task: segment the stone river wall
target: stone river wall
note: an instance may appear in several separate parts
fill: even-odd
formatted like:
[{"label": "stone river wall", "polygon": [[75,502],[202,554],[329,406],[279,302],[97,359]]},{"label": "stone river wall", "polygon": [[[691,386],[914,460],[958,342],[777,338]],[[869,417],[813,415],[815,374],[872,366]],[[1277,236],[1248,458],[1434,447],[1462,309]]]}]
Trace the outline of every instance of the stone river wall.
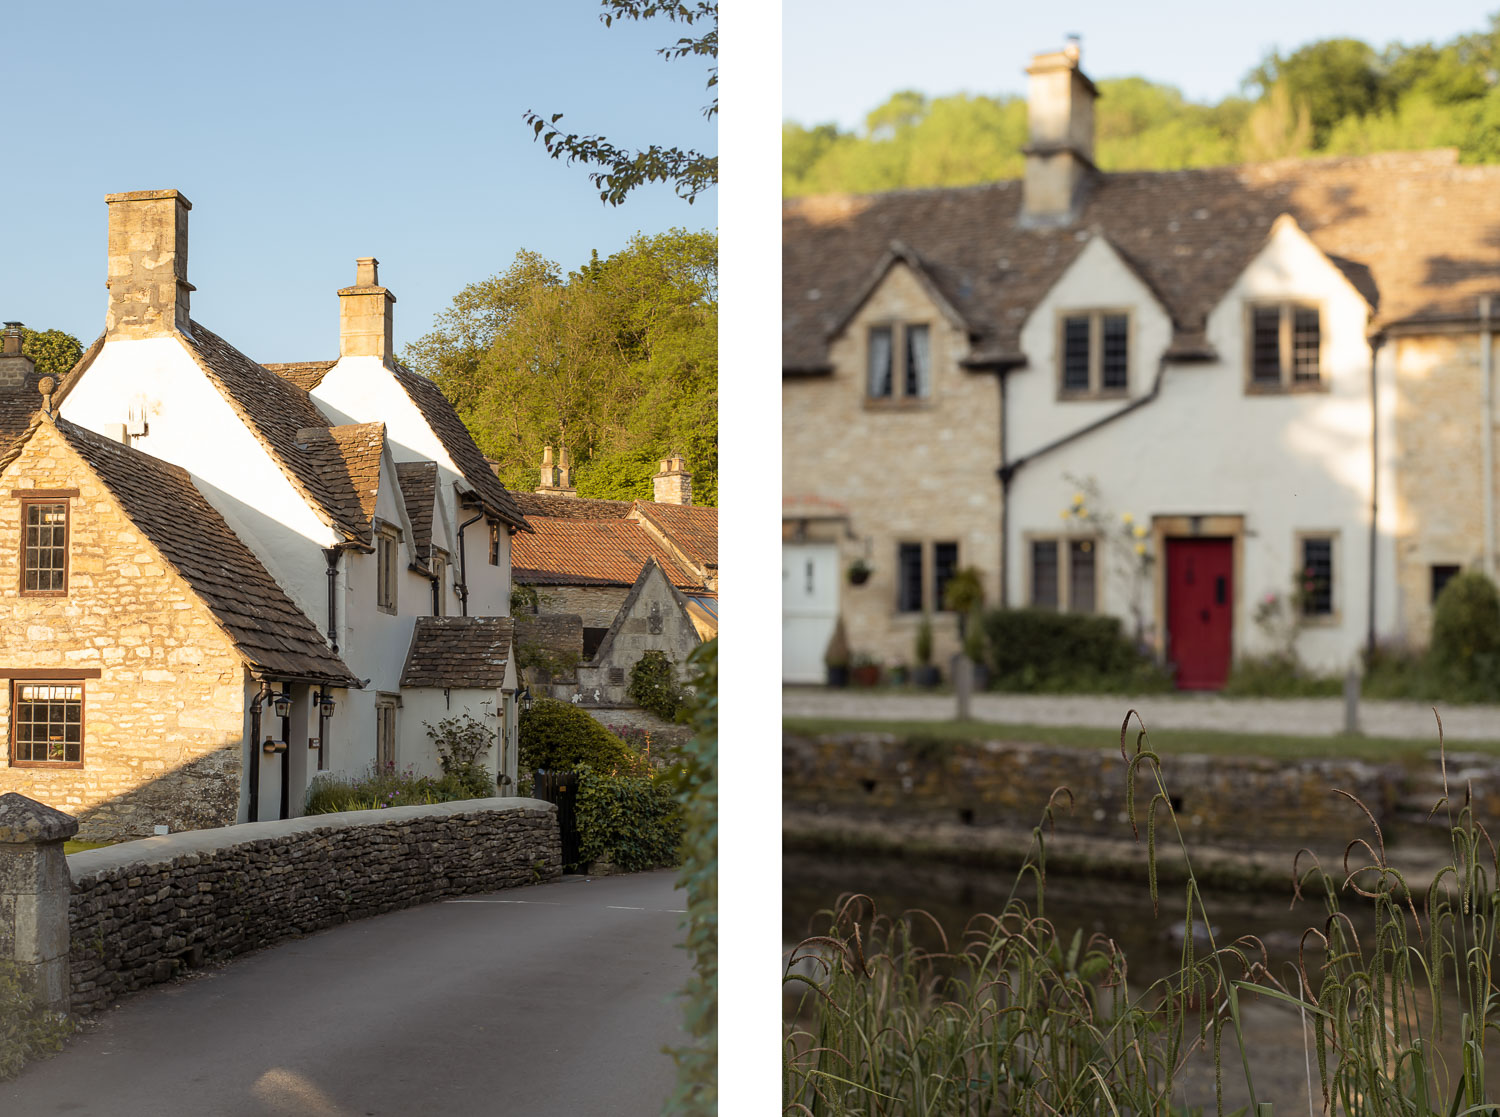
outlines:
[{"label": "stone river wall", "polygon": [[339,923],[447,897],[557,879],[563,870],[555,806],[535,799],[499,798],[324,815],[179,833],[73,854],[67,858],[72,878],[70,921],[71,1006],[74,1013],[93,1013],[127,991],[169,979],[186,967],[239,954]]}]

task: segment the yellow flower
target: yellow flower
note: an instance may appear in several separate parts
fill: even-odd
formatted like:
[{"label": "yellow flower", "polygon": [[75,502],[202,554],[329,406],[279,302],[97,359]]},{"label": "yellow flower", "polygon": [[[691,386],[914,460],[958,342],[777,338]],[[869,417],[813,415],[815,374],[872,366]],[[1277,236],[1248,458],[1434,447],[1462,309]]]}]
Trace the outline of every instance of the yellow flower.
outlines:
[{"label": "yellow flower", "polygon": [[1060,518],[1065,521],[1069,519],[1072,513],[1069,509],[1065,509],[1060,512]]},{"label": "yellow flower", "polygon": [[1133,516],[1128,512],[1122,513],[1121,520],[1124,525],[1130,525],[1133,521]]},{"label": "yellow flower", "polygon": [[1137,539],[1144,539],[1147,534],[1147,528],[1143,525],[1137,525],[1134,529],[1133,533]]},{"label": "yellow flower", "polygon": [[1146,545],[1143,543],[1136,543],[1135,550],[1138,555],[1144,556],[1146,552]]},{"label": "yellow flower", "polygon": [[1083,492],[1075,492],[1073,499],[1073,504],[1076,506],[1083,506],[1085,499]]},{"label": "yellow flower", "polygon": [[1087,510],[1083,505],[1079,505],[1076,511],[1077,515],[1081,518],[1085,518],[1088,514]]}]

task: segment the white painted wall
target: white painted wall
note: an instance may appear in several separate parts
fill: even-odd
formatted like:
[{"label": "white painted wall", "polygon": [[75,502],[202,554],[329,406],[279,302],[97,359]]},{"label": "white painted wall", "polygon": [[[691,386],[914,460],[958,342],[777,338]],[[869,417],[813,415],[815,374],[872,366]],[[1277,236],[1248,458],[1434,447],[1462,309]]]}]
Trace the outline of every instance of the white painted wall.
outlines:
[{"label": "white painted wall", "polygon": [[[1369,308],[1346,279],[1295,226],[1283,223],[1208,318],[1208,340],[1220,357],[1216,363],[1168,366],[1159,398],[1130,415],[1022,468],[1011,488],[1010,593],[1019,605],[1028,600],[1026,533],[1056,534],[1066,529],[1060,515],[1075,491],[1063,473],[1097,480],[1104,508],[1148,524],[1153,515],[1244,514],[1246,532],[1243,575],[1234,627],[1235,652],[1270,650],[1251,618],[1254,603],[1268,592],[1290,591],[1297,531],[1338,532],[1334,594],[1339,623],[1305,628],[1296,646],[1304,661],[1322,671],[1341,671],[1356,660],[1366,632],[1371,451],[1370,352],[1365,333]],[[1134,305],[1143,349],[1132,355],[1132,394],[1141,390],[1167,340],[1153,307],[1134,276],[1111,265],[1101,241],[1087,251],[1099,269],[1095,277],[1066,276],[1033,315],[1022,334],[1031,368],[1013,376],[1009,428],[1014,433],[1013,458],[1123,404],[1119,400],[1097,406],[1055,400],[1055,310],[1058,305]],[[1329,391],[1249,396],[1245,391],[1245,301],[1277,298],[1317,299],[1322,305],[1323,370]],[[1387,538],[1379,551],[1381,633],[1394,627],[1393,546]],[[1128,579],[1116,577],[1102,583],[1100,609],[1128,616]],[[1384,371],[1381,394],[1388,448],[1394,374]],[[1145,616],[1153,615],[1150,583],[1142,590]],[[1389,534],[1394,518],[1387,510],[1380,521]],[[1389,454],[1381,465],[1389,486]]]}]

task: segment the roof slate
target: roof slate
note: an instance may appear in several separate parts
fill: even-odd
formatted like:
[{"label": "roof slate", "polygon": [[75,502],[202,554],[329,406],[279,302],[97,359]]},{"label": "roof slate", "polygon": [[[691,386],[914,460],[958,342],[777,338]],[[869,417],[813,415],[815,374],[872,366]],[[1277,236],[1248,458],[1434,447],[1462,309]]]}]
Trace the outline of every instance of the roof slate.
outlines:
[{"label": "roof slate", "polygon": [[437,482],[437,463],[429,461],[397,463],[396,468],[408,518],[413,530],[412,546],[417,558],[425,564],[430,554],[433,516]]},{"label": "roof slate", "polygon": [[403,687],[453,687],[494,688],[502,685],[512,645],[513,623],[510,617],[418,617],[399,684]]},{"label": "roof slate", "polygon": [[527,516],[545,516],[558,518],[587,520],[598,519],[623,519],[629,515],[633,506],[631,501],[608,500],[521,492],[512,493],[518,505]]},{"label": "roof slate", "polygon": [[[200,492],[185,470],[103,437],[59,418],[54,425],[68,444],[93,469],[130,518],[203,601],[249,665],[270,675],[327,681],[342,686],[360,685],[318,630]],[[47,420],[37,418],[31,431]]]},{"label": "roof slate", "polygon": [[319,385],[324,377],[338,362],[334,360],[324,361],[273,363],[262,364],[262,367],[282,378],[288,380],[304,391],[310,392]]},{"label": "roof slate", "polygon": [[385,442],[384,423],[371,423],[305,428],[297,432],[297,448],[317,469],[324,482],[327,495],[335,501],[338,520],[347,530],[352,529],[354,539],[368,546],[373,541],[373,522],[380,478],[380,464]]},{"label": "roof slate", "polygon": [[656,560],[675,587],[700,589],[697,579],[682,567],[640,524],[624,519],[588,520],[536,517],[531,520],[532,534],[513,537],[511,554],[514,581],[524,584],[549,585],[598,585],[633,586],[648,558]]},{"label": "roof slate", "polygon": [[1161,300],[1174,322],[1174,353],[1201,353],[1207,316],[1266,242],[1276,217],[1287,212],[1376,309],[1375,326],[1441,313],[1442,308],[1500,291],[1500,166],[1460,166],[1453,149],[1164,172],[1122,172],[1103,175],[1091,185],[1078,221],[1068,227],[1023,229],[1017,225],[1023,183],[1009,180],[974,187],[901,191],[869,196],[830,196],[789,200],[783,207],[783,369],[789,374],[827,369],[827,340],[854,310],[872,275],[898,251],[920,260],[923,274],[973,331],[975,361],[1018,359],[1019,332],[1027,317],[1092,236],[1103,235]]}]

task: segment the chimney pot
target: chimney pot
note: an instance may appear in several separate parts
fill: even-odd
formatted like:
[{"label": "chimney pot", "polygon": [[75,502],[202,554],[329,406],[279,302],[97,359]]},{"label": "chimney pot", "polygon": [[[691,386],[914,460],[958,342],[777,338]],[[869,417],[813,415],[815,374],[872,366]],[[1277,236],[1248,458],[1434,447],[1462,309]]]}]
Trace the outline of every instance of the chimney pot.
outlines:
[{"label": "chimney pot", "polygon": [[109,339],[157,337],[188,328],[192,285],[187,281],[188,219],[191,203],[175,189],[109,194],[105,199],[109,209],[107,286],[109,293],[105,333]]},{"label": "chimney pot", "polygon": [[3,356],[17,356],[21,354],[22,338],[22,322],[5,322],[5,328],[3,346]]},{"label": "chimney pot", "polygon": [[32,358],[22,353],[22,322],[6,322],[3,337],[3,346],[0,346],[0,387],[18,389],[24,388],[36,370]]},{"label": "chimney pot", "polygon": [[357,267],[356,286],[365,287],[371,287],[378,286],[378,259],[371,257],[369,258],[357,258],[356,263]]},{"label": "chimney pot", "polygon": [[394,361],[393,329],[393,307],[396,297],[385,288],[378,285],[378,259],[368,257],[356,259],[356,285],[339,289],[340,303],[340,357],[359,356],[373,356],[388,364]]}]

